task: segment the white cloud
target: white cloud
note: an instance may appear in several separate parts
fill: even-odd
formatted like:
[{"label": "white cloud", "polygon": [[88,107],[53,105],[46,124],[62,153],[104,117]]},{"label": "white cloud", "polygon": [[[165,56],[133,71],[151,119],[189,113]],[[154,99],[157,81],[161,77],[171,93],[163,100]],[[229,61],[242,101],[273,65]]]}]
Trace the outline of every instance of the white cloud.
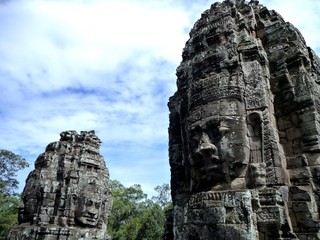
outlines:
[{"label": "white cloud", "polygon": [[51,91],[77,84],[96,87],[110,80],[101,78],[92,78],[91,74],[98,72],[113,74],[115,69],[129,59],[133,59],[138,66],[143,66],[149,63],[153,58],[173,60],[177,63],[180,59],[181,46],[186,38],[182,26],[187,26],[187,15],[178,9],[167,9],[159,4],[159,8],[155,9],[151,6],[123,1],[93,1],[92,3],[71,1],[72,2],[52,1],[27,1],[25,2],[15,2],[0,12],[5,19],[1,19],[5,24],[4,32],[9,34],[0,40],[2,52],[4,56],[0,61],[3,70],[13,73],[25,90],[34,91]]},{"label": "white cloud", "polygon": [[[37,155],[42,152],[48,143],[59,139],[59,133],[66,129],[86,130],[95,129],[104,143],[101,150],[107,161],[112,177],[128,183],[135,181],[144,185],[146,178],[150,178],[150,184],[159,185],[169,180],[167,152],[167,129],[168,123],[166,101],[175,89],[175,69],[179,62],[183,45],[187,39],[185,29],[190,23],[189,17],[181,5],[168,1],[55,1],[12,1],[0,7],[0,26],[3,36],[0,40],[0,74],[3,83],[0,87],[3,94],[1,100],[2,138],[0,142],[2,148],[9,149],[22,154],[32,163]],[[152,169],[159,165],[165,166],[161,172]],[[24,171],[20,178],[25,178],[28,171]],[[150,166],[151,174],[143,166]],[[134,165],[137,171],[130,171]]]},{"label": "white cloud", "polygon": [[[188,36],[189,31],[202,12],[210,7],[212,1],[202,0],[194,2],[179,0],[148,1],[128,0],[74,0],[70,1],[38,0],[14,0],[0,6],[0,27],[1,31],[0,46],[0,89],[1,93],[0,104],[1,136],[0,147],[22,154],[32,164],[48,143],[59,140],[59,133],[64,130],[73,129],[80,131],[94,129],[103,142],[101,151],[105,158],[113,179],[117,179],[126,184],[140,183],[150,195],[153,187],[169,181],[170,177],[167,152],[168,109],[166,105],[168,98],[175,90],[175,70],[181,59],[181,53]],[[303,28],[301,33],[306,34],[307,42],[314,48],[319,48],[317,28],[318,16],[315,10],[320,8],[318,2],[306,0],[303,5],[293,5],[288,1],[265,1],[268,7],[277,9],[284,18]],[[22,186],[28,170],[18,174]]]}]

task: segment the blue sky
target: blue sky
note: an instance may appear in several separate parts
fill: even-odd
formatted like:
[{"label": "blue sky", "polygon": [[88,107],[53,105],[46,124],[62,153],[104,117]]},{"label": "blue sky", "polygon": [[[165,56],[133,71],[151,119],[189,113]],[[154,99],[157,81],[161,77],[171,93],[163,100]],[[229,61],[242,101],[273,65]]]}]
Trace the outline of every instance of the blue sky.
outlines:
[{"label": "blue sky", "polygon": [[[94,130],[102,141],[101,152],[105,159],[112,179],[116,179],[128,186],[137,183],[142,185],[143,189],[151,198],[155,186],[170,182],[170,174],[167,149],[168,110],[166,105],[169,97],[176,91],[175,70],[181,60],[181,54],[190,30],[203,11],[209,8],[213,1],[201,0],[196,1],[170,0],[72,0],[68,1],[56,0],[10,0],[0,4],[0,89],[1,93],[0,104],[0,148],[10,150],[25,157],[30,164],[30,168],[17,173],[22,192],[27,174],[34,168],[33,164],[39,154],[43,152],[48,143],[59,140],[59,132],[66,130]],[[300,29],[308,44],[319,53],[320,47],[319,14],[320,4],[318,0],[289,1],[265,0],[260,2],[270,9],[274,9]]]}]

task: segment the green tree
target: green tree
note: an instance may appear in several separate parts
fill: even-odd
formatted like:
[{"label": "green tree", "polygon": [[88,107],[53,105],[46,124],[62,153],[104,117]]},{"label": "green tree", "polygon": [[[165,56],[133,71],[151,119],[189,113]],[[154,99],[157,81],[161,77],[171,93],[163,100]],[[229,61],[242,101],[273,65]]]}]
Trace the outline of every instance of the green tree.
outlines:
[{"label": "green tree", "polygon": [[2,149],[0,152],[0,239],[4,239],[4,237],[8,230],[18,223],[18,213],[19,195],[15,192],[18,187],[19,182],[16,179],[16,172],[28,166],[28,164],[25,159],[20,156],[13,153],[7,150]]},{"label": "green tree", "polygon": [[158,196],[152,198],[152,200],[147,198],[147,195],[143,193],[141,186],[136,184],[128,188],[124,187],[118,180],[111,180],[111,183],[113,195],[113,205],[111,214],[109,218],[108,231],[113,240],[162,240],[164,232],[165,216],[165,212],[168,205],[170,205],[170,200],[166,197],[169,194],[165,194],[165,189],[169,189],[169,185],[165,184],[154,189],[158,192]]},{"label": "green tree", "polygon": [[164,208],[171,204],[171,195],[170,188],[169,184],[164,184],[160,186],[156,186],[154,189],[157,193],[158,191],[158,196],[154,196],[153,195],[152,200],[159,204],[162,208]]},{"label": "green tree", "polygon": [[143,193],[140,185],[136,184],[128,188],[124,187],[119,181],[115,180],[111,180],[112,193],[113,199],[112,211],[109,220],[109,225],[108,229],[109,233],[112,237],[112,239],[116,240],[135,239],[141,223],[140,219],[140,215],[144,208],[144,202],[147,198],[147,195]]},{"label": "green tree", "polygon": [[0,151],[0,193],[1,193],[5,196],[11,196],[15,195],[15,191],[18,187],[19,182],[17,181],[16,177],[16,173],[20,170],[25,168],[29,166],[25,159],[20,156],[15,154],[10,151],[2,149]]},{"label": "green tree", "polygon": [[19,204],[19,198],[15,196],[10,197],[6,197],[0,196],[0,239],[4,239],[4,237],[6,234],[10,229],[18,224],[18,213],[17,209]]},{"label": "green tree", "polygon": [[150,207],[146,209],[141,218],[141,225],[137,234],[137,235],[136,239],[143,240],[160,240],[163,238],[164,230],[165,218],[165,214],[163,210],[159,204],[153,203]]}]

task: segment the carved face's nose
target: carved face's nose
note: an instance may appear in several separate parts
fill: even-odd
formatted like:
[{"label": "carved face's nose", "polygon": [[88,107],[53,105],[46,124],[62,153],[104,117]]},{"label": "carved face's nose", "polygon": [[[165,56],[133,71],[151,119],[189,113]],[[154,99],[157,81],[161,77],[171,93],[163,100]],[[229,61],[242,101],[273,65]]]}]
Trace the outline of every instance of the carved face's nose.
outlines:
[{"label": "carved face's nose", "polygon": [[95,215],[98,213],[98,209],[97,209],[93,207],[89,208],[87,208],[87,212],[90,214]]},{"label": "carved face's nose", "polygon": [[202,135],[200,139],[198,147],[196,151],[196,153],[201,155],[202,156],[208,156],[215,155],[217,151],[217,149],[215,145],[211,142],[209,137],[206,133],[202,133]]}]

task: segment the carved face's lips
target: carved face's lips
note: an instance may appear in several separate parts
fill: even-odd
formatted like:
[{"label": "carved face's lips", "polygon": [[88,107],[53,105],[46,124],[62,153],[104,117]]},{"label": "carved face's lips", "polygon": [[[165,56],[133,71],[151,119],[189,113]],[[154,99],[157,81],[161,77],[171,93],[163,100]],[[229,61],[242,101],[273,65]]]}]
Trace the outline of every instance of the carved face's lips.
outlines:
[{"label": "carved face's lips", "polygon": [[207,166],[206,167],[207,171],[210,170],[208,171],[214,170],[218,170],[222,168],[222,164],[212,164]]},{"label": "carved face's lips", "polygon": [[209,156],[201,157],[199,160],[203,162],[203,164],[207,166],[216,164],[220,164],[224,161],[217,155],[211,155]]},{"label": "carved face's lips", "polygon": [[221,173],[223,168],[221,159],[218,156],[214,155],[215,156],[212,156],[205,158],[202,159],[202,165],[200,169],[200,171],[204,174],[214,175],[216,173]]},{"label": "carved face's lips", "polygon": [[81,217],[88,223],[96,223],[97,221],[97,216],[96,215],[92,215],[86,214]]},{"label": "carved face's lips", "polygon": [[211,155],[210,158],[211,159],[215,161],[216,162],[221,162],[220,158],[218,157],[220,156],[215,155]]},{"label": "carved face's lips", "polygon": [[95,215],[85,214],[80,217],[79,215],[76,219],[77,223],[78,222],[82,225],[88,226],[91,227],[95,227],[98,223],[98,215]]},{"label": "carved face's lips", "polygon": [[94,216],[90,215],[84,215],[85,218],[93,220],[97,219],[97,217],[95,214]]},{"label": "carved face's lips", "polygon": [[209,164],[211,165],[207,165],[201,168],[199,172],[200,173],[199,178],[202,182],[204,180],[207,181],[208,179],[215,180],[220,180],[224,175],[223,168],[222,164]]},{"label": "carved face's lips", "polygon": [[200,168],[200,172],[204,174],[208,174],[212,175],[216,173],[221,173],[223,168],[222,164],[220,163],[216,163],[218,164],[212,164],[206,165]]},{"label": "carved face's lips", "polygon": [[97,219],[93,219],[87,218],[85,220],[85,224],[89,226],[96,226],[97,224]]},{"label": "carved face's lips", "polygon": [[196,165],[200,166],[200,168],[205,167],[210,165],[214,165],[216,164],[220,165],[223,161],[222,160],[218,155],[212,154],[204,156],[202,155],[196,154],[194,157]]},{"label": "carved face's lips", "polygon": [[219,156],[215,154],[211,153],[212,154],[200,154],[199,152],[195,151],[195,153],[193,155],[194,158],[199,161],[205,161],[203,162],[210,161],[219,162],[221,161]]}]

